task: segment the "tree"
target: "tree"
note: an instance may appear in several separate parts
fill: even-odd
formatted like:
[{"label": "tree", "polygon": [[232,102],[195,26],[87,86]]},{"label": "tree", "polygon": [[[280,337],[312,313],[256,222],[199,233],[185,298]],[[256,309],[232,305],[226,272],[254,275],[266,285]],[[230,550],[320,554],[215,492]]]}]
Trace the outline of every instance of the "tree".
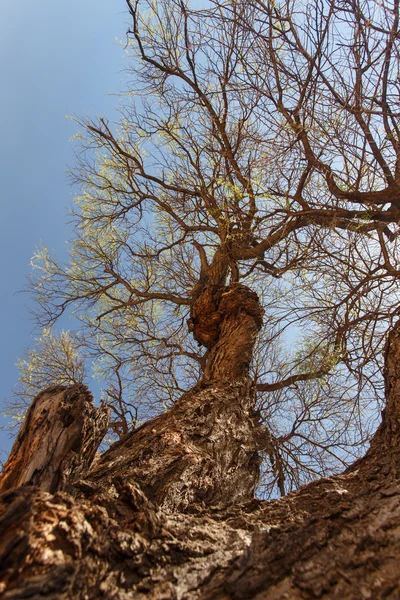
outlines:
[{"label": "tree", "polygon": [[[124,375],[131,379],[133,392],[146,395],[149,410],[161,399],[168,410],[130,431],[124,419],[121,439],[89,466],[106,424],[107,410],[96,413],[83,386],[51,388],[35,398],[1,478],[4,508],[5,597],[80,597],[229,598],[395,597],[399,592],[397,571],[399,514],[398,471],[398,327],[390,333],[385,362],[386,410],[366,455],[340,475],[324,477],[273,503],[253,499],[260,469],[260,453],[268,457],[264,482],[268,494],[277,486],[282,494],[315,476],[329,473],[372,434],[365,410],[382,389],[382,346],[398,309],[397,267],[399,180],[399,114],[395,99],[399,61],[398,5],[331,0],[299,6],[293,2],[211,2],[204,8],[166,0],[157,3],[127,2],[131,22],[127,44],[136,55],[133,68],[135,103],[128,102],[116,131],[104,119],[85,123],[87,153],[83,154],[76,178],[83,185],[76,212],[76,232],[69,265],[62,267],[43,249],[35,259],[43,275],[34,281],[40,322],[47,326],[71,306],[80,318],[87,346],[117,378],[115,413],[125,415]],[[293,323],[306,332],[293,351],[281,348],[285,330]],[[49,421],[42,416],[51,404],[53,417],[47,452],[34,441]]]},{"label": "tree", "polygon": [[[83,187],[75,207],[76,236],[71,245],[71,264],[60,265],[42,248],[33,260],[42,275],[33,284],[39,307],[38,322],[48,328],[65,309],[73,308],[80,319],[88,353],[97,362],[96,371],[105,381],[105,396],[112,411],[112,431],[124,436],[130,428],[171,405],[203,375],[208,348],[186,334],[190,307],[207,282],[221,289],[228,281],[248,284],[262,299],[265,314],[255,364],[259,408],[271,438],[263,482],[266,496],[289,490],[317,475],[330,473],[357,457],[376,425],[371,415],[379,414],[382,391],[381,353],[385,335],[399,306],[395,263],[397,248],[395,209],[381,203],[398,189],[386,171],[396,169],[396,106],[390,107],[397,83],[393,75],[397,64],[396,16],[389,9],[371,8],[348,9],[329,3],[297,13],[290,3],[279,6],[236,3],[197,10],[167,1],[141,13],[129,3],[132,25],[127,46],[136,54],[131,71],[136,101],[127,103],[116,132],[104,121],[84,123],[83,145],[90,152],[79,154],[81,164],[74,177]],[[299,339],[291,353],[282,341],[289,327]],[[378,136],[387,119],[394,121],[390,140]],[[354,103],[354,72],[361,88],[361,109]],[[375,100],[380,94],[390,106],[379,111]],[[361,29],[367,33],[363,49],[359,39]],[[380,195],[372,202],[369,191],[376,188]],[[394,230],[386,231],[392,219]]]}]

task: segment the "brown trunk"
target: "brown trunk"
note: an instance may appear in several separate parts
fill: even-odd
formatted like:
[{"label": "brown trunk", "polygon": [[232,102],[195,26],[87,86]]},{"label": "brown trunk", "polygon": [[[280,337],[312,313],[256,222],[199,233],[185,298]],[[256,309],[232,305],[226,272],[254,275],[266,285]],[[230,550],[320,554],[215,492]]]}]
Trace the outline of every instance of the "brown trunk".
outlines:
[{"label": "brown trunk", "polygon": [[72,483],[87,471],[108,428],[109,410],[106,408],[94,409],[92,396],[85,386],[79,384],[72,386],[55,386],[47,389],[37,395],[27,412],[25,419],[0,478],[0,492],[22,485],[34,485],[42,490],[52,492],[63,489],[64,485]]},{"label": "brown trunk", "polygon": [[231,382],[248,377],[254,347],[258,332],[263,322],[263,311],[256,294],[247,287],[238,283],[225,287],[208,286],[195,301],[191,309],[191,322],[194,338],[201,344],[210,349],[203,379],[205,383],[220,382],[218,383]]},{"label": "brown trunk", "polygon": [[258,330],[262,324],[262,311],[256,294],[244,286],[238,284],[227,287],[207,287],[194,303],[191,314],[194,337],[210,350],[203,380],[180,399],[172,409],[134,431],[104,454],[86,478],[88,484],[111,490],[113,478],[119,476],[128,482],[140,484],[147,497],[159,506],[174,510],[190,510],[191,506],[227,505],[252,499],[258,478],[259,466],[258,450],[264,429],[258,424],[254,408],[254,391],[249,375],[249,367]]},{"label": "brown trunk", "polygon": [[[279,500],[271,502],[247,501],[243,491],[254,485],[252,476],[241,486],[246,463],[251,466],[250,449],[244,445],[250,433],[256,438],[254,421],[249,415],[246,427],[239,423],[252,403],[246,387],[203,383],[183,397],[172,411],[148,424],[111,449],[77,486],[76,499],[62,491],[53,496],[31,487],[22,487],[6,492],[0,499],[2,510],[0,521],[0,589],[5,600],[36,598],[51,600],[114,598],[121,600],[216,600],[369,599],[400,599],[400,438],[399,434],[400,386],[400,331],[399,327],[390,334],[386,357],[387,407],[380,427],[366,456],[341,475],[320,479]],[[234,441],[237,427],[241,440]],[[241,465],[236,476],[232,466]],[[226,486],[226,494],[218,486]],[[228,440],[234,445],[229,451]]]}]

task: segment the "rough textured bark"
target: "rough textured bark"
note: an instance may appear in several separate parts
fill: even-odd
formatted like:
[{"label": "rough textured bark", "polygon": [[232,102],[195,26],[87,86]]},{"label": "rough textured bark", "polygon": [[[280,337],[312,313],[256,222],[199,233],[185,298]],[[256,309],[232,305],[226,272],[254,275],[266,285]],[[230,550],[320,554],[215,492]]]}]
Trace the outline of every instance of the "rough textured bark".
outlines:
[{"label": "rough textured bark", "polygon": [[24,422],[14,444],[9,457],[0,476],[0,492],[22,485],[32,484],[45,491],[53,492],[78,479],[82,473],[87,471],[108,428],[109,411],[106,407],[94,408],[92,396],[85,385],[78,384],[71,386],[54,386],[45,390],[37,395],[27,412]]},{"label": "rough textured bark", "polygon": [[146,496],[160,507],[176,510],[184,510],[193,505],[216,505],[225,506],[234,502],[243,502],[252,499],[259,472],[259,459],[257,451],[262,446],[264,430],[258,422],[254,407],[254,391],[248,373],[257,333],[262,324],[262,311],[257,295],[245,286],[237,284],[227,287],[208,286],[194,303],[191,313],[194,335],[210,352],[202,381],[179,400],[171,410],[134,431],[104,454],[86,478],[88,484],[100,485],[103,489],[112,490],[112,478],[119,475],[126,481],[140,485]]},{"label": "rough textured bark", "polygon": [[[244,470],[250,468],[255,456],[253,447],[245,446],[252,440],[258,443],[256,419],[251,414],[251,390],[248,384],[239,390],[239,383],[221,385],[202,383],[184,397],[171,412],[147,424],[110,449],[68,493],[61,491],[51,495],[32,486],[20,486],[1,495],[0,540],[0,590],[6,600],[21,598],[78,599],[116,598],[122,600],[200,599],[205,600],[249,599],[268,600],[326,598],[324,599],[400,599],[400,328],[390,334],[386,355],[386,380],[387,404],[381,424],[366,455],[343,474],[314,482],[279,500],[268,502],[251,499],[244,490],[253,490],[254,475],[240,483]],[[225,456],[228,440],[232,441],[233,449]],[[247,426],[239,425],[247,410]]]},{"label": "rough textured bark", "polygon": [[246,286],[239,284],[233,284],[227,287],[208,286],[192,305],[191,310],[191,322],[194,338],[209,349],[203,382],[233,382],[248,376],[249,369],[257,334],[263,323],[263,310],[259,302],[257,295]]}]

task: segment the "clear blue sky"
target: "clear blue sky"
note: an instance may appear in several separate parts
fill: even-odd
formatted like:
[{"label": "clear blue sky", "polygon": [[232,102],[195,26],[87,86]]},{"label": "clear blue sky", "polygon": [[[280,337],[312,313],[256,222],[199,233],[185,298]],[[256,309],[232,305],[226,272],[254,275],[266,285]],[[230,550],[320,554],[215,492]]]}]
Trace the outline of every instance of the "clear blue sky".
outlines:
[{"label": "clear blue sky", "polygon": [[[68,141],[76,132],[76,125],[65,116],[102,115],[114,120],[119,100],[114,94],[123,89],[123,50],[116,42],[125,35],[128,20],[124,0],[71,0],[67,3],[48,0],[21,3],[14,0],[0,0],[0,172],[1,176],[0,263],[0,324],[2,333],[0,348],[0,401],[3,405],[17,379],[16,360],[33,341],[33,324],[29,316],[29,295],[16,293],[26,286],[30,258],[41,241],[61,258],[65,253],[69,233],[66,213],[74,192],[68,183],[66,168],[73,166],[73,145]],[[11,443],[6,433],[0,431],[0,449],[8,451]]]}]

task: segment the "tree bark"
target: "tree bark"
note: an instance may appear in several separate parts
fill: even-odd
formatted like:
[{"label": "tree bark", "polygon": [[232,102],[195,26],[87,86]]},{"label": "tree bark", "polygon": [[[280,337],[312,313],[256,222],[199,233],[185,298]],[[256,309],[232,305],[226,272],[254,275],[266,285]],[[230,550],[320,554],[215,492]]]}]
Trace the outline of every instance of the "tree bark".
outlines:
[{"label": "tree bark", "polygon": [[237,284],[226,287],[208,286],[193,304],[191,312],[192,326],[195,338],[210,350],[203,379],[176,403],[172,409],[134,431],[104,454],[86,478],[87,483],[112,491],[112,480],[117,476],[123,477],[125,481],[139,485],[148,498],[159,506],[171,510],[190,510],[191,506],[224,506],[249,500],[253,497],[259,474],[259,457],[257,452],[263,440],[264,429],[258,422],[258,414],[254,411],[255,397],[253,385],[249,375],[249,368],[258,331],[262,324],[262,310],[257,295],[245,286]]},{"label": "tree bark", "polygon": [[[31,486],[21,486],[5,492],[1,497],[0,538],[0,592],[5,600],[24,598],[59,599],[179,600],[200,600],[367,599],[400,599],[400,328],[396,327],[389,336],[385,359],[385,375],[387,403],[380,426],[365,457],[342,474],[316,481],[279,500],[268,502],[252,499],[243,491],[252,489],[255,475],[247,476],[245,483],[239,481],[247,468],[251,470],[256,451],[245,444],[250,440],[259,443],[257,422],[251,413],[251,389],[233,384],[202,383],[183,397],[174,409],[142,427],[109,450],[71,490],[72,495],[62,491],[50,494]],[[247,425],[240,424],[247,410]],[[233,443],[233,449],[226,448],[229,440]]]},{"label": "tree bark", "polygon": [[34,485],[45,491],[54,492],[72,483],[87,471],[108,428],[109,410],[105,406],[98,409],[93,407],[93,398],[85,385],[77,384],[69,387],[60,385],[48,388],[36,396],[26,415],[24,422],[13,446],[0,478],[0,492],[22,485]]}]

